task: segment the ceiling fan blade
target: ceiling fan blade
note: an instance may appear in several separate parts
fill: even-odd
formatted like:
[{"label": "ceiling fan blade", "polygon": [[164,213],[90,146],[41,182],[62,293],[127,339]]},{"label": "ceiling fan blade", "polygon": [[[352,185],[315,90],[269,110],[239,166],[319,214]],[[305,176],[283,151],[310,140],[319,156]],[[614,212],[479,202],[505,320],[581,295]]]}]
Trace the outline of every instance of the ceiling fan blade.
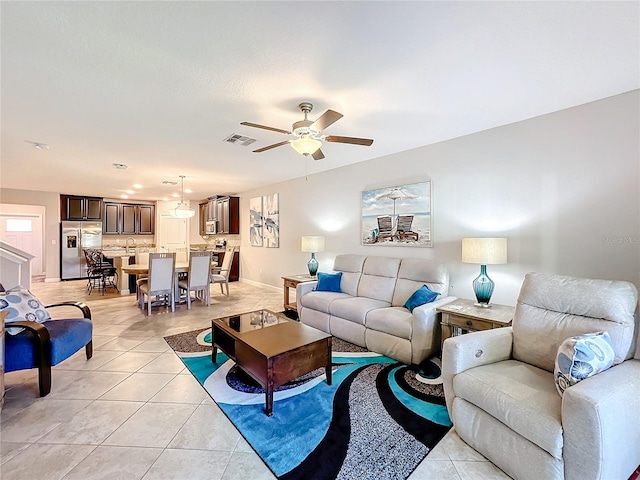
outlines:
[{"label": "ceiling fan blade", "polygon": [[373,139],[356,138],[352,137],[336,136],[327,136],[323,139],[328,142],[333,142],[353,144],[366,146],[370,146],[373,142]]},{"label": "ceiling fan blade", "polygon": [[285,145],[290,143],[289,139],[288,141],[284,141],[261,148],[253,151],[255,153],[260,153],[277,147]]},{"label": "ceiling fan blade", "polygon": [[247,126],[264,129],[281,133],[286,134],[290,134],[291,132],[281,129],[262,125],[248,122],[241,122],[241,125]]},{"label": "ceiling fan blade", "polygon": [[343,117],[343,115],[335,111],[329,109],[316,120],[310,127],[313,130],[320,132],[337,121],[338,120]]},{"label": "ceiling fan blade", "polygon": [[320,160],[324,158],[326,158],[320,148],[312,154],[312,156],[314,159],[315,160]]}]

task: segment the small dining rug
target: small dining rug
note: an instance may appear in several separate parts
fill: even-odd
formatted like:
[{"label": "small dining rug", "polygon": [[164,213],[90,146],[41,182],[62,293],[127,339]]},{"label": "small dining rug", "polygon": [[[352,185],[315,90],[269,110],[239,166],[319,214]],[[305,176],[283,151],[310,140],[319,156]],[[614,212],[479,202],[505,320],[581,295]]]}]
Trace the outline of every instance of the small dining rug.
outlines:
[{"label": "small dining rug", "polygon": [[265,391],[223,353],[218,352],[215,364],[211,358],[211,328],[165,337],[166,341],[278,479],[294,480],[365,479],[405,480],[451,427],[444,400],[438,358],[423,362],[419,368],[407,366],[384,356],[334,338],[332,360],[333,365],[332,386],[327,385],[323,368],[316,370],[282,386],[275,392],[272,417],[265,415]]}]

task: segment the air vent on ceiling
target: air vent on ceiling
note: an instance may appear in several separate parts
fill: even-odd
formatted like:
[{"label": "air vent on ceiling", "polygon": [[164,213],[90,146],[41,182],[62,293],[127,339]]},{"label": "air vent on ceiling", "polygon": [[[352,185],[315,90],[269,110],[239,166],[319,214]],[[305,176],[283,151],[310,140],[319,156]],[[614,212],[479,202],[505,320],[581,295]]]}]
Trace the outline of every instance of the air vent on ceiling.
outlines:
[{"label": "air vent on ceiling", "polygon": [[177,185],[177,182],[173,181],[169,181],[166,180],[161,182],[163,183],[161,184],[166,185]]},{"label": "air vent on ceiling", "polygon": [[247,146],[255,142],[257,139],[243,135],[234,133],[223,140],[229,143],[242,145],[243,146]]}]

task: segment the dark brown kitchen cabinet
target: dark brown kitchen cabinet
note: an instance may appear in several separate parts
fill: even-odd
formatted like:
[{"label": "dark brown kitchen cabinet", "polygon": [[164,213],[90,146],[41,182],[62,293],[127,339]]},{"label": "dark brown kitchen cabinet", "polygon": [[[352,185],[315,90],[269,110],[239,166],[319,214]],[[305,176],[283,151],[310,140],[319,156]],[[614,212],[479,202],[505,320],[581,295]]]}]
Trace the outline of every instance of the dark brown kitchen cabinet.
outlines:
[{"label": "dark brown kitchen cabinet", "polygon": [[239,197],[217,197],[217,210],[218,232],[220,234],[240,234],[239,207]]},{"label": "dark brown kitchen cabinet", "polygon": [[103,198],[81,196],[67,195],[61,195],[61,220],[96,220],[100,221],[102,218]]},{"label": "dark brown kitchen cabinet", "polygon": [[208,202],[203,202],[199,204],[199,234],[202,235],[206,235],[206,231],[205,227],[207,220],[208,206]]},{"label": "dark brown kitchen cabinet", "polygon": [[138,235],[153,235],[155,232],[155,205],[149,204],[139,204],[115,202],[110,201],[105,203],[103,225],[103,234]]},{"label": "dark brown kitchen cabinet", "polygon": [[104,205],[103,232],[103,234],[120,234],[120,204],[112,202],[105,202]]}]

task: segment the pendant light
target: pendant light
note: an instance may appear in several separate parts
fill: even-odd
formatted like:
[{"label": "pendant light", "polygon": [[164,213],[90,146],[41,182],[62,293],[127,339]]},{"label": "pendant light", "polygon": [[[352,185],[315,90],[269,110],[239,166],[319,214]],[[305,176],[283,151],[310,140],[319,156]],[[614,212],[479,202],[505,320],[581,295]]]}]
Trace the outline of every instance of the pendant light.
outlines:
[{"label": "pendant light", "polygon": [[180,218],[192,218],[195,214],[195,210],[190,207],[184,201],[184,180],[185,176],[180,174],[181,182],[181,201],[177,206],[172,212],[173,216]]}]

